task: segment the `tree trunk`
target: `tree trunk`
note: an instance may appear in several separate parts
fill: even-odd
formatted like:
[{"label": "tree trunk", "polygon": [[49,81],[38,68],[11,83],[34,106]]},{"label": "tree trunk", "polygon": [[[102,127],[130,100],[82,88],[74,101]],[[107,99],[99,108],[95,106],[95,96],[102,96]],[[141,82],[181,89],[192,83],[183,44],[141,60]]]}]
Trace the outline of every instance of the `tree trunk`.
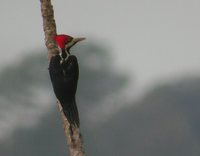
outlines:
[{"label": "tree trunk", "polygon": [[[54,18],[53,6],[51,4],[51,0],[40,0],[41,4],[41,10],[43,21],[43,26],[45,37],[45,43],[48,50],[48,59],[50,62],[51,57],[56,55],[59,54],[59,51],[57,46],[54,40],[53,41],[53,36],[56,35],[56,24]],[[74,126],[70,129],[69,123],[64,114],[61,106],[58,100],[59,109],[63,120],[64,131],[67,141],[68,146],[69,148],[70,156],[85,156],[85,152],[84,150],[83,143],[80,131],[78,127]]]}]

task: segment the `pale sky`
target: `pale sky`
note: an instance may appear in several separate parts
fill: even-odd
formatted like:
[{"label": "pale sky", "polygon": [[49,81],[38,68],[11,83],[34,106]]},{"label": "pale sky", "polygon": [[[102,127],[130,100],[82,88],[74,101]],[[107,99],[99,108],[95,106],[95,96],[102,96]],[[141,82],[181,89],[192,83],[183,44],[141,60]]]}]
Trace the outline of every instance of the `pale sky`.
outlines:
[{"label": "pale sky", "polygon": [[[53,0],[53,2],[58,33],[64,33],[76,36],[83,36],[87,38],[87,42],[94,40],[100,43],[106,44],[109,48],[111,55],[113,55],[113,65],[117,71],[125,71],[131,75],[135,83],[143,87],[155,82],[158,80],[166,77],[171,80],[175,76],[193,74],[200,72],[200,22],[199,18],[200,12],[200,0],[150,0],[85,0]],[[19,1],[1,0],[0,11],[1,27],[0,31],[1,37],[1,49],[0,66],[7,64],[11,61],[18,60],[24,54],[28,54],[29,50],[39,47],[44,47],[42,21],[40,13],[40,0],[23,0]]]},{"label": "pale sky", "polygon": [[[104,0],[53,0],[56,21],[58,33],[65,33],[74,36],[86,37],[87,39],[83,44],[94,40],[107,46],[109,51],[113,57],[113,66],[117,72],[124,71],[132,77],[133,86],[129,84],[130,88],[125,90],[124,96],[127,97],[129,92],[131,96],[141,90],[141,92],[155,84],[160,80],[164,81],[167,79],[172,80],[177,77],[195,75],[199,75],[200,71],[200,22],[199,18],[200,12],[200,0]],[[1,45],[0,70],[12,61],[17,62],[22,58],[24,54],[28,54],[39,47],[45,48],[44,43],[44,37],[42,25],[42,20],[40,12],[40,0],[22,0],[18,1],[10,0],[1,0],[0,11],[0,31],[1,37],[0,41]],[[0,126],[2,130],[0,134],[0,139],[10,134],[14,127],[24,125],[31,123],[29,119],[40,121],[39,116],[44,115],[44,110],[49,111],[41,104],[36,111],[31,108],[29,111],[14,108],[11,113],[0,120]],[[121,102],[117,102],[121,96],[113,95],[115,100],[111,102],[106,98],[104,104],[99,106],[89,114],[95,114],[97,120],[99,114],[104,115],[104,120],[123,106]],[[41,97],[48,102],[40,102],[46,104],[49,108],[49,98]],[[36,114],[37,110],[41,110],[40,114]],[[129,89],[138,90],[130,92]],[[39,98],[37,89],[36,96]]]}]

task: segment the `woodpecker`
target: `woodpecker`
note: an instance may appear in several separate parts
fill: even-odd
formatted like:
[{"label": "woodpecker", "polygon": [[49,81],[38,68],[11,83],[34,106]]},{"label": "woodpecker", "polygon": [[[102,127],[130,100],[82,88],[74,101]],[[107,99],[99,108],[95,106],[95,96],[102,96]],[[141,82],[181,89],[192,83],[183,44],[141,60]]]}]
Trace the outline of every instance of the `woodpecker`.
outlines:
[{"label": "woodpecker", "polygon": [[58,55],[52,56],[49,65],[49,71],[50,77],[55,95],[59,101],[63,109],[63,112],[70,124],[70,126],[73,125],[79,127],[79,119],[78,110],[76,104],[76,99],[75,97],[76,93],[79,74],[79,70],[78,63],[76,56],[70,54],[70,48],[76,44],[77,43],[85,39],[86,38],[74,38],[68,35],[62,34],[58,35],[55,35],[53,39],[54,39],[60,49],[60,53]]}]

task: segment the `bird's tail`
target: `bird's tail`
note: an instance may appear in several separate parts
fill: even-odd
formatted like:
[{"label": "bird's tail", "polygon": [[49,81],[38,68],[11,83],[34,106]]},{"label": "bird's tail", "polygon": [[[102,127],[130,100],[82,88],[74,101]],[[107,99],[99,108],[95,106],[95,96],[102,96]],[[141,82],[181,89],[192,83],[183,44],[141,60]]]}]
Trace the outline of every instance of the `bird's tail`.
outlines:
[{"label": "bird's tail", "polygon": [[63,108],[63,112],[65,116],[70,124],[70,126],[72,125],[78,127],[79,127],[80,124],[79,117],[78,109],[77,108],[75,99],[69,103],[67,103],[62,106]]}]

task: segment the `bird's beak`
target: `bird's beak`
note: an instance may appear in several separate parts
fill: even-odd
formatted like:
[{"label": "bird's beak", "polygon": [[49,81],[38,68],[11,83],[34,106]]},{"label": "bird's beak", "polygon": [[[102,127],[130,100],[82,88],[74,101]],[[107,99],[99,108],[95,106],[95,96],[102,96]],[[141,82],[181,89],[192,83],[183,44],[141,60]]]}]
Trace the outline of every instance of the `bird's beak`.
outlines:
[{"label": "bird's beak", "polygon": [[65,49],[69,49],[68,50],[77,43],[86,39],[87,38],[82,38],[84,37],[80,38],[73,38],[71,42],[68,43],[65,47]]},{"label": "bird's beak", "polygon": [[71,41],[75,42],[75,44],[86,39],[87,38],[82,38],[84,37],[80,38],[75,38]]}]

